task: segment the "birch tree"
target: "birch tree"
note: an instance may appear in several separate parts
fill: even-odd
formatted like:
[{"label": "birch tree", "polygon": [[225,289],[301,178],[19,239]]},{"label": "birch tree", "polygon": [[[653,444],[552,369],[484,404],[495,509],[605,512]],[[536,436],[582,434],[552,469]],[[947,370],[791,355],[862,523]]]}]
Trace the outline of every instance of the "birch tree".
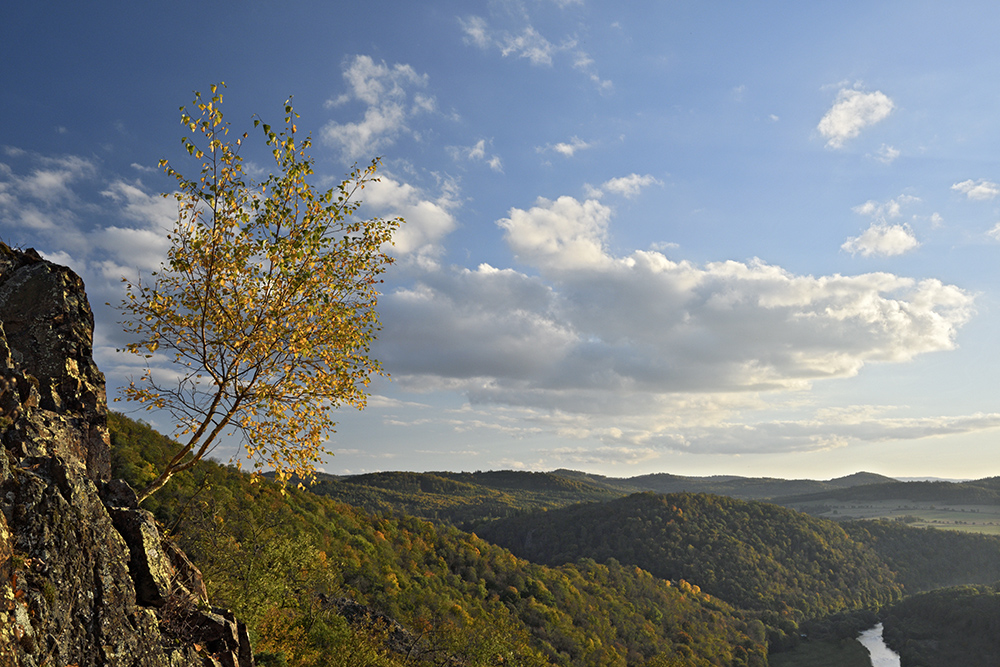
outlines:
[{"label": "birch tree", "polygon": [[[191,108],[181,107],[181,120],[189,134],[181,140],[188,153],[201,162],[200,174],[190,180],[163,159],[159,165],[177,181],[178,219],[171,232],[167,261],[147,278],[125,279],[126,295],[121,305],[124,329],[134,336],[126,350],[144,358],[146,371],[122,390],[125,398],[171,414],[181,446],[152,483],[139,493],[142,500],[206,456],[228,434],[240,435],[241,450],[235,459],[249,461],[256,475],[263,467],[273,469],[282,484],[292,477],[309,478],[327,451],[324,443],[335,426],[333,411],[340,406],[364,407],[371,378],[384,372],[369,350],[380,325],[376,308],[382,274],[393,260],[384,250],[402,219],[360,219],[358,194],[375,178],[378,161],[354,171],[337,186],[320,194],[310,183],[314,163],[308,152],[312,142],[299,134],[290,98],[284,105],[284,127],[276,131],[255,116],[254,133],[261,131],[273,161],[271,175],[257,183],[246,174],[240,152],[248,133],[233,139],[222,112],[220,86],[211,86],[211,98],[196,92]],[[163,360],[170,360],[173,375],[151,370]]]}]

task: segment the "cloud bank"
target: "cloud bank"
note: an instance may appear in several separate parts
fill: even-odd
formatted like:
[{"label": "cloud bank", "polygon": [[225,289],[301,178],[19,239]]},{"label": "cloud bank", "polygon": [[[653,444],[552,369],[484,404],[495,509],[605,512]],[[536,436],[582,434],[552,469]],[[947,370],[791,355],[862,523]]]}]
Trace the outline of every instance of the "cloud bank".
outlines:
[{"label": "cloud bank", "polygon": [[818,380],[856,376],[866,364],[904,362],[924,353],[954,348],[957,331],[973,314],[973,295],[934,279],[915,280],[886,273],[818,276],[797,275],[763,261],[694,263],[673,261],[653,250],[615,257],[606,250],[612,210],[600,202],[563,196],[555,200],[540,199],[528,209],[513,208],[498,222],[507,244],[526,270],[501,269],[485,264],[473,269],[431,271],[409,286],[384,297],[385,326],[377,352],[395,378],[408,389],[463,391],[474,406],[498,406],[525,411],[525,419],[554,433],[648,446],[723,451],[751,450],[767,440],[774,449],[815,449],[843,445],[843,437],[791,424],[726,425],[726,417],[763,406],[761,395],[806,389]]}]

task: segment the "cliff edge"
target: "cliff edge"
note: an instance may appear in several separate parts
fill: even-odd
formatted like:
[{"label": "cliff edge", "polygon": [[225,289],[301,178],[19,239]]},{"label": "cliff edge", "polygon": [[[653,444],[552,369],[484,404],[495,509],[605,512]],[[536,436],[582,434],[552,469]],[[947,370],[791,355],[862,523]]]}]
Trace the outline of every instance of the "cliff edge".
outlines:
[{"label": "cliff edge", "polygon": [[93,316],[80,278],[69,269],[44,260],[33,250],[22,252],[0,243],[0,667],[209,667],[252,667],[253,659],[245,627],[224,610],[210,608],[201,575],[180,550],[164,538],[150,513],[137,508],[135,492],[122,481],[110,479],[110,453],[104,378],[92,359]]}]

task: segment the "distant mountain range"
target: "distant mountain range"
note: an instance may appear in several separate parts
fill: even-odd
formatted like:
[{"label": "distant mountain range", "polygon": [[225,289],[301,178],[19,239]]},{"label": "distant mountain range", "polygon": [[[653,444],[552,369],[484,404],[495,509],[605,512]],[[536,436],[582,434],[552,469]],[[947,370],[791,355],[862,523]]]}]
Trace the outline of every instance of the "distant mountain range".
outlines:
[{"label": "distant mountain range", "polygon": [[587,482],[610,489],[628,492],[639,491],[653,491],[659,493],[689,492],[694,493],[710,493],[748,500],[767,500],[787,496],[820,493],[867,485],[895,483],[894,479],[873,473],[861,472],[828,481],[805,480],[789,480],[777,478],[756,478],[720,475],[704,477],[695,477],[658,473],[619,479],[560,469],[551,474]]},{"label": "distant mountain range", "polygon": [[453,472],[382,472],[345,476],[320,473],[311,491],[381,514],[402,513],[448,523],[469,530],[486,521],[517,516],[537,510],[558,508],[582,502],[604,502],[639,492],[672,493],[706,493],[744,500],[766,501],[802,510],[825,501],[839,502],[900,500],[975,505],[1000,505],[1000,477],[964,482],[926,481],[902,481],[869,472],[861,472],[827,481],[722,475],[699,477],[659,473],[623,478],[617,478],[565,469],[549,472],[503,471]]}]

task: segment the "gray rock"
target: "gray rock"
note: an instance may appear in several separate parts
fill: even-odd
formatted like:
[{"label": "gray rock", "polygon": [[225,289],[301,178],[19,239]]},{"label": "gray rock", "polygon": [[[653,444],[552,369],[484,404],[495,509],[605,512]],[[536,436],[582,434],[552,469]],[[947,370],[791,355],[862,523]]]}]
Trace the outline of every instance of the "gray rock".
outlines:
[{"label": "gray rock", "polygon": [[218,664],[253,667],[246,627],[226,612],[209,609],[200,573],[176,546],[166,540],[151,514],[136,507],[135,492],[119,480],[111,482],[104,378],[91,359],[93,318],[80,278],[68,269],[46,262],[33,251],[18,252],[0,243],[0,666],[76,665],[80,667],[191,667]]}]

